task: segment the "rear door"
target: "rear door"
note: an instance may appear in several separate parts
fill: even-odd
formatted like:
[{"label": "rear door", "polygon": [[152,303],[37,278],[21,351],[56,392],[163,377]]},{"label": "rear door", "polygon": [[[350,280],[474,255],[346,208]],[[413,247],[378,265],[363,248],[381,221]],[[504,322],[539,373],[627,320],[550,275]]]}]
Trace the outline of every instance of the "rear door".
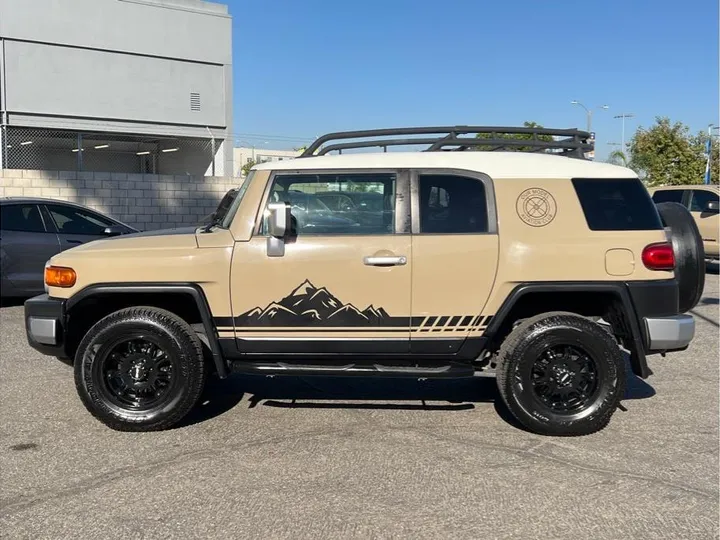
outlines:
[{"label": "rear door", "polygon": [[690,190],[690,196],[689,209],[697,224],[703,241],[706,254],[716,258],[720,251],[720,245],[718,241],[718,229],[720,225],[720,219],[717,211],[709,211],[707,208],[708,203],[713,201],[718,202],[720,198],[717,192],[703,189]]},{"label": "rear door", "polygon": [[50,228],[46,227],[38,205],[31,203],[17,203],[0,206],[0,274],[5,285],[9,285],[18,294],[32,294],[41,293],[44,289],[44,265],[51,257],[60,252],[60,246],[57,235]]},{"label": "rear door", "polygon": [[58,204],[47,204],[45,207],[47,214],[57,230],[62,251],[91,241],[109,237],[103,232],[107,228],[117,224],[102,215],[87,210],[68,205]]},{"label": "rear door", "polygon": [[468,338],[480,338],[491,318],[483,312],[494,283],[498,261],[498,234],[492,182],[486,175],[464,172],[423,170],[412,175],[412,312],[411,351],[415,354],[454,354]]}]

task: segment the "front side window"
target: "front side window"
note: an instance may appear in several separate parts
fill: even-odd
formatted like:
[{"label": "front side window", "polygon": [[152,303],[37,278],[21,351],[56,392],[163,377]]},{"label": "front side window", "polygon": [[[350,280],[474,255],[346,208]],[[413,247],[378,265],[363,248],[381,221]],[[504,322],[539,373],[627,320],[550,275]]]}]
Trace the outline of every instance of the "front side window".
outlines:
[{"label": "front side window", "polygon": [[56,226],[59,233],[64,234],[97,235],[103,235],[105,228],[116,225],[113,222],[97,214],[91,213],[82,209],[59,205],[46,205],[47,208]]},{"label": "front side window", "polygon": [[362,235],[392,234],[394,230],[396,175],[392,173],[333,173],[329,174],[277,175],[274,179],[269,198],[268,203],[284,202],[290,204],[293,221],[297,234]]},{"label": "front side window", "polygon": [[690,211],[695,212],[705,212],[707,209],[707,204],[713,201],[718,202],[720,198],[718,194],[707,190],[692,190],[691,195]]},{"label": "front side window", "polygon": [[488,221],[487,200],[485,187],[482,181],[473,178],[454,175],[419,175],[420,206],[419,210],[420,224],[420,233],[429,234],[453,234],[484,233],[488,231]]},{"label": "front side window", "polygon": [[669,202],[682,203],[684,191],[677,189],[675,190],[659,190],[655,191],[652,197],[653,200],[656,204],[665,202]]},{"label": "front side window", "polygon": [[13,205],[6,205],[0,206],[0,229],[9,231],[30,232],[46,232],[42,218],[38,206],[34,204],[17,204]]}]

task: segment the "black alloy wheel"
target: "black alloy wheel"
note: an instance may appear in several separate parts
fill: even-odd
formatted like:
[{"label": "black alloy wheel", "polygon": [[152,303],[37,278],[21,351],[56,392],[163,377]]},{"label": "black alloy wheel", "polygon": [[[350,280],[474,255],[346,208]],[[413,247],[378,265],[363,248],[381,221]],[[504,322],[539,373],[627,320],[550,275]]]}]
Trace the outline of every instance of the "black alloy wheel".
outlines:
[{"label": "black alloy wheel", "polygon": [[164,350],[157,339],[145,334],[138,334],[120,338],[106,348],[98,362],[98,367],[101,371],[102,389],[106,394],[107,398],[120,407],[138,410],[150,409],[163,400],[176,380],[173,376],[177,369],[174,357]]},{"label": "black alloy wheel", "polygon": [[577,346],[567,345],[556,345],[545,350],[536,360],[531,370],[531,383],[535,396],[546,406],[557,413],[574,413],[583,411],[593,400],[598,388],[598,368],[592,357],[583,349]]}]

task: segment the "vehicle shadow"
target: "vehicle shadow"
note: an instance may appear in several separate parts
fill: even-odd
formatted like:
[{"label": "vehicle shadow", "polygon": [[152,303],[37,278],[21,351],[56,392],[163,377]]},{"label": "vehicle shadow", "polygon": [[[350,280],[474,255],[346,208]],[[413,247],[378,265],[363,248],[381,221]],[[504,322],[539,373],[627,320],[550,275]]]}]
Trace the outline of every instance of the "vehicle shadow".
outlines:
[{"label": "vehicle shadow", "polygon": [[720,274],[720,262],[707,262],[706,265],[706,273],[716,275]]},{"label": "vehicle shadow", "polygon": [[0,308],[22,306],[27,299],[28,298],[22,297],[0,297]]},{"label": "vehicle shadow", "polygon": [[[249,410],[258,406],[293,409],[325,409],[439,411],[464,411],[474,409],[477,403],[493,403],[495,411],[505,422],[519,429],[525,429],[514,418],[500,397],[494,378],[479,377],[463,379],[429,379],[425,380],[358,377],[309,377],[287,376],[268,377],[257,375],[233,375],[223,381],[214,376],[209,380],[197,406],[185,419],[179,427],[201,423],[223,414],[234,408],[247,396]],[[624,400],[646,399],[655,395],[654,388],[631,372],[629,366]]]}]

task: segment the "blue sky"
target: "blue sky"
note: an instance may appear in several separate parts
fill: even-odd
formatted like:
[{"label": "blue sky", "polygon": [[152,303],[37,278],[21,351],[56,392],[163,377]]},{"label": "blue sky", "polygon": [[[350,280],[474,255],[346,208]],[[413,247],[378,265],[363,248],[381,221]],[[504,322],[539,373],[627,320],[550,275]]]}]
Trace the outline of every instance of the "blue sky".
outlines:
[{"label": "blue sky", "polygon": [[687,123],[695,132],[718,120],[718,0],[611,0],[591,2],[523,0],[501,1],[477,0],[339,0],[333,1],[227,0],[233,17],[234,127],[238,139],[268,148],[292,147],[295,143],[261,135],[311,138],[329,131],[404,126],[464,124],[517,125],[529,119],[550,127],[586,127],[585,111],[569,102],[575,98],[589,107],[608,104],[611,108],[593,115],[599,158],[613,149],[607,142],[621,142],[621,123],[612,116],[629,111],[637,116],[626,123],[627,139],[638,125],[649,126],[659,114]]}]

